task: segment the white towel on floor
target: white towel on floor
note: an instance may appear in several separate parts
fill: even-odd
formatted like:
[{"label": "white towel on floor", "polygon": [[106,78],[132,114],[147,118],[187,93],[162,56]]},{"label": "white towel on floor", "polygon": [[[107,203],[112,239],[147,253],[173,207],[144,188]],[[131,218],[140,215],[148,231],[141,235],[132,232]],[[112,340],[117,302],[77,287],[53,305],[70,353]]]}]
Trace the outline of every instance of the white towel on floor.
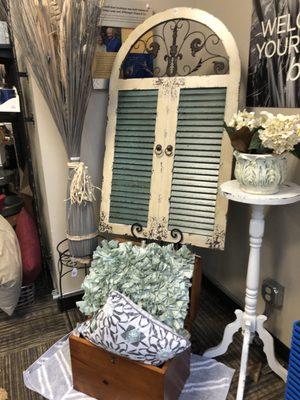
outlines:
[{"label": "white towel on floor", "polygon": [[[67,335],[52,346],[49,350],[24,372],[24,380],[26,387],[40,394],[50,400],[96,400],[91,397],[74,390],[72,384],[72,377],[71,364],[68,335]],[[234,372],[234,370],[217,361],[192,354],[191,356],[190,377],[186,383],[179,400],[226,400]]]}]

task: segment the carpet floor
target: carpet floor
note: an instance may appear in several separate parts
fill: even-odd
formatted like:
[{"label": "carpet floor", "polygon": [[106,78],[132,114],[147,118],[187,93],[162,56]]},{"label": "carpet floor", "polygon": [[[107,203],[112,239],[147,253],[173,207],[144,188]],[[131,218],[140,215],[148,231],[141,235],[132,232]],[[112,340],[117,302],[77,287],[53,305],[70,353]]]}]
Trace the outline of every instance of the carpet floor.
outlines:
[{"label": "carpet floor", "polygon": [[[9,400],[41,400],[42,397],[26,389],[23,383],[22,372],[49,348],[55,342],[79,323],[83,319],[79,311],[75,309],[63,314],[59,312],[56,302],[52,300],[51,295],[39,295],[34,305],[25,311],[16,312],[11,319],[0,312],[0,386],[7,391]],[[223,295],[216,296],[216,292],[209,286],[205,286],[202,290],[200,311],[192,329],[192,352],[202,354],[204,350],[219,343],[225,326],[234,319],[231,305],[226,300]],[[262,349],[262,344],[256,339],[251,347],[249,363],[249,378],[247,379],[245,400],[284,400],[284,382],[274,374],[267,365]],[[234,342],[230,347],[226,355],[217,359],[236,370],[227,400],[235,400],[238,378],[238,374],[242,343],[242,335],[239,333],[235,335]]]}]

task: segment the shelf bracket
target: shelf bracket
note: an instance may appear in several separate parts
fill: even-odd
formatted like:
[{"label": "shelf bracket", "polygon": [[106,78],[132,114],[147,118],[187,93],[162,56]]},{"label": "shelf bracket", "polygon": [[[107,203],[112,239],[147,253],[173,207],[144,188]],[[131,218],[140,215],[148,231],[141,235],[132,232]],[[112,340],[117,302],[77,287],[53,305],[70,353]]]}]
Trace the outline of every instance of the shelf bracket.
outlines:
[{"label": "shelf bracket", "polygon": [[28,116],[24,117],[24,122],[26,123],[30,123],[35,124],[35,121],[33,115]]},{"label": "shelf bracket", "polygon": [[21,78],[27,78],[27,80],[29,76],[27,71],[23,72],[18,72],[18,76]]}]

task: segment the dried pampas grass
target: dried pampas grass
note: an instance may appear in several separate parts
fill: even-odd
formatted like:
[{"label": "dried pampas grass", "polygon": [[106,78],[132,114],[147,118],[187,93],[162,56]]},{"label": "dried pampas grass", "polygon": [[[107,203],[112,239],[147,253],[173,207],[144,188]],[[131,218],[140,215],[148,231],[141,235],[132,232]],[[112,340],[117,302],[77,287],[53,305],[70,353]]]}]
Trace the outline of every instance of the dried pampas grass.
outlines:
[{"label": "dried pampas grass", "polygon": [[[90,255],[97,245],[97,231],[90,185],[86,193],[82,193],[82,185],[75,186],[74,182],[81,182],[76,171],[82,171],[82,168],[73,168],[74,161],[79,163],[81,143],[84,122],[92,87],[92,79],[91,74],[100,14],[100,9],[103,2],[99,4],[99,0],[10,0],[10,8],[12,31],[29,63],[39,87],[47,103],[64,143],[72,167],[69,171],[67,209],[68,235],[72,256],[79,257]],[[74,199],[78,198],[86,200],[79,204],[73,204],[70,200],[70,196]],[[76,190],[81,191],[77,196]],[[70,184],[72,188],[72,195],[70,191]]]},{"label": "dried pampas grass", "polygon": [[46,100],[63,140],[69,157],[79,157],[82,131],[88,103],[92,87],[91,71],[96,42],[97,28],[100,13],[99,0],[10,0],[10,7],[13,32],[18,41],[23,52],[31,66],[33,72],[39,86]]}]

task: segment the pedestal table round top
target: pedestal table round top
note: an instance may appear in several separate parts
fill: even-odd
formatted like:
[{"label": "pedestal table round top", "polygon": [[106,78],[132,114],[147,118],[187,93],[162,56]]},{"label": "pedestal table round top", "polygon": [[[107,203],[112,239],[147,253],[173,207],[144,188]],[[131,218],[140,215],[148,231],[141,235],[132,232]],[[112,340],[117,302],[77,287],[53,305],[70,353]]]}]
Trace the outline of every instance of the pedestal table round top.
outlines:
[{"label": "pedestal table round top", "polygon": [[252,194],[244,192],[240,187],[237,180],[233,180],[223,183],[220,187],[220,193],[224,196],[230,200],[242,203],[258,205],[280,205],[291,204],[300,201],[300,186],[293,183],[286,183],[281,186],[279,192],[275,194],[265,195]]}]

